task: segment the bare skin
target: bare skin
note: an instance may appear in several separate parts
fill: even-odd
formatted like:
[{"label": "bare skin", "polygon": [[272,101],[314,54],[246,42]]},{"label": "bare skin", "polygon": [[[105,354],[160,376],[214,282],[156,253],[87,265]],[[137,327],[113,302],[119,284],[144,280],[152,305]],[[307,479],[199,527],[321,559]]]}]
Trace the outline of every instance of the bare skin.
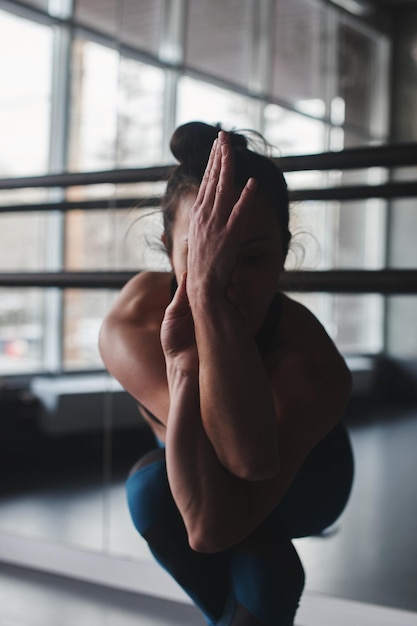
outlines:
[{"label": "bare skin", "polygon": [[273,349],[266,360],[262,360],[254,340],[276,291],[284,260],[278,223],[266,198],[257,193],[255,181],[250,180],[240,194],[233,186],[233,159],[227,134],[222,132],[213,148],[202,184],[197,192],[183,197],[177,209],[171,263],[180,285],[171,303],[170,286],[172,274],[144,273],[133,278],[124,288],[100,330],[100,350],[106,367],[128,392],[150,410],[163,425],[150,424],[157,436],[166,442],[167,472],[173,496],[184,520],[191,548],[201,552],[220,552],[244,540],[279,502],[308,453],[332,428],[340,418],[350,393],[350,374],[342,358],[320,323],[305,307],[283,295],[282,314],[276,329]]}]

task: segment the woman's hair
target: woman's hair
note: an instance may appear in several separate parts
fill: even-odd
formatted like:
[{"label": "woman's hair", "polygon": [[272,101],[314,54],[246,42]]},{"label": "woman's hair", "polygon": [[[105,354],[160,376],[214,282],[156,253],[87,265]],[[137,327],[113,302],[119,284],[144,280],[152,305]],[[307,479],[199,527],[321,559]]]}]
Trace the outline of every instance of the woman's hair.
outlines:
[{"label": "woman's hair", "polygon": [[[170,176],[162,202],[163,220],[167,251],[170,256],[172,249],[172,230],[175,220],[178,203],[183,196],[191,191],[197,191],[202,180],[213,143],[221,129],[219,124],[214,126],[199,122],[190,122],[179,127],[174,131],[169,147],[179,163]],[[271,159],[248,148],[248,141],[244,135],[233,131],[229,133],[234,154],[235,172],[235,186],[241,190],[251,176],[257,180],[257,190],[269,200],[275,212],[280,226],[284,256],[286,255],[291,237],[288,225],[289,221],[289,204],[287,187],[283,174]]]}]

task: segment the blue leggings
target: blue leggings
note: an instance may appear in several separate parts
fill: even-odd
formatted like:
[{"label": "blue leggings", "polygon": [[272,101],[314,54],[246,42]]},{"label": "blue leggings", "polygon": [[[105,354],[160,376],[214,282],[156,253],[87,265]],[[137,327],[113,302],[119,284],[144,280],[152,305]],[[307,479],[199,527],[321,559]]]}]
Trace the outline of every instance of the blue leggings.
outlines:
[{"label": "blue leggings", "polygon": [[174,501],[168,484],[164,449],[153,450],[139,461],[127,482],[127,495],[130,512],[136,529],[146,540],[154,557],[174,578],[203,613],[210,626],[243,626],[247,624],[263,626],[292,626],[304,585],[304,571],[291,539],[319,533],[334,522],[343,510],[348,499],[353,479],[353,460],[350,444],[345,429],[339,424],[310,454],[286,494],[267,518],[243,541],[232,548],[220,553],[212,554],[197,553],[189,547],[184,523]]}]

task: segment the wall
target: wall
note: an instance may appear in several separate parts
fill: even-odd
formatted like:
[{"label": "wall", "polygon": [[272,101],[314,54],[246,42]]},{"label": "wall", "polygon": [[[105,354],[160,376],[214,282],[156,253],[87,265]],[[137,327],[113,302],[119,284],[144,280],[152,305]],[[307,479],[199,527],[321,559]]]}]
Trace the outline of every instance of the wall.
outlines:
[{"label": "wall", "polygon": [[[417,142],[417,9],[395,12],[392,96],[392,142]],[[417,247],[416,243],[417,223],[417,198],[393,201],[390,212],[389,231],[389,265],[395,268],[417,268]],[[388,299],[387,345],[389,354],[395,357],[410,359],[417,359],[417,334],[416,330],[417,310],[417,296],[395,297]],[[417,172],[417,168],[410,169],[401,173],[402,178],[415,179]]]}]

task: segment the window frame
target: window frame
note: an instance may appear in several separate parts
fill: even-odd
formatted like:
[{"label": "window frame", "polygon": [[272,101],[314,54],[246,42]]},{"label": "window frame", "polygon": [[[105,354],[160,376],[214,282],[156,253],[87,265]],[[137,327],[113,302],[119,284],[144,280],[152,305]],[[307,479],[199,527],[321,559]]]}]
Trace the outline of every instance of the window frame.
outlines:
[{"label": "window frame", "polygon": [[[66,171],[69,155],[70,109],[72,48],[75,37],[79,36],[117,50],[120,57],[133,59],[163,69],[165,77],[163,145],[165,161],[169,162],[172,158],[168,152],[169,138],[176,124],[179,78],[186,76],[225,89],[248,98],[254,103],[254,126],[264,133],[264,109],[272,103],[312,119],[319,119],[328,130],[325,148],[329,149],[339,126],[332,121],[331,103],[337,91],[335,83],[328,79],[325,100],[325,114],[319,117],[298,110],[268,92],[271,76],[271,55],[273,31],[271,18],[275,0],[248,0],[254,18],[248,45],[249,68],[247,86],[237,85],[231,81],[184,66],[188,0],[166,0],[158,54],[153,54],[119,42],[112,36],[102,33],[74,20],[74,8],[72,0],[62,0],[52,14],[24,3],[0,0],[0,8],[17,16],[49,26],[53,31],[53,54],[49,173]],[[325,52],[330,71],[330,77],[336,78],[337,23],[341,22],[376,40],[378,54],[376,79],[380,92],[388,93],[388,78],[383,68],[388,67],[390,49],[387,37],[335,7],[330,7],[322,0],[309,0],[317,5],[326,6],[326,29],[331,34]],[[42,369],[52,372],[63,372],[64,293],[58,289],[47,289],[45,295],[45,326]],[[47,268],[51,271],[62,271],[64,267],[65,214],[53,211],[48,217],[48,240],[55,243],[48,248]],[[368,131],[343,125],[343,131],[355,134],[365,142],[385,140],[388,127],[388,99],[375,96],[373,105],[376,111],[373,123]],[[50,199],[58,202],[64,199],[65,190],[56,188],[50,191]],[[382,327],[386,324],[382,316]]]}]

